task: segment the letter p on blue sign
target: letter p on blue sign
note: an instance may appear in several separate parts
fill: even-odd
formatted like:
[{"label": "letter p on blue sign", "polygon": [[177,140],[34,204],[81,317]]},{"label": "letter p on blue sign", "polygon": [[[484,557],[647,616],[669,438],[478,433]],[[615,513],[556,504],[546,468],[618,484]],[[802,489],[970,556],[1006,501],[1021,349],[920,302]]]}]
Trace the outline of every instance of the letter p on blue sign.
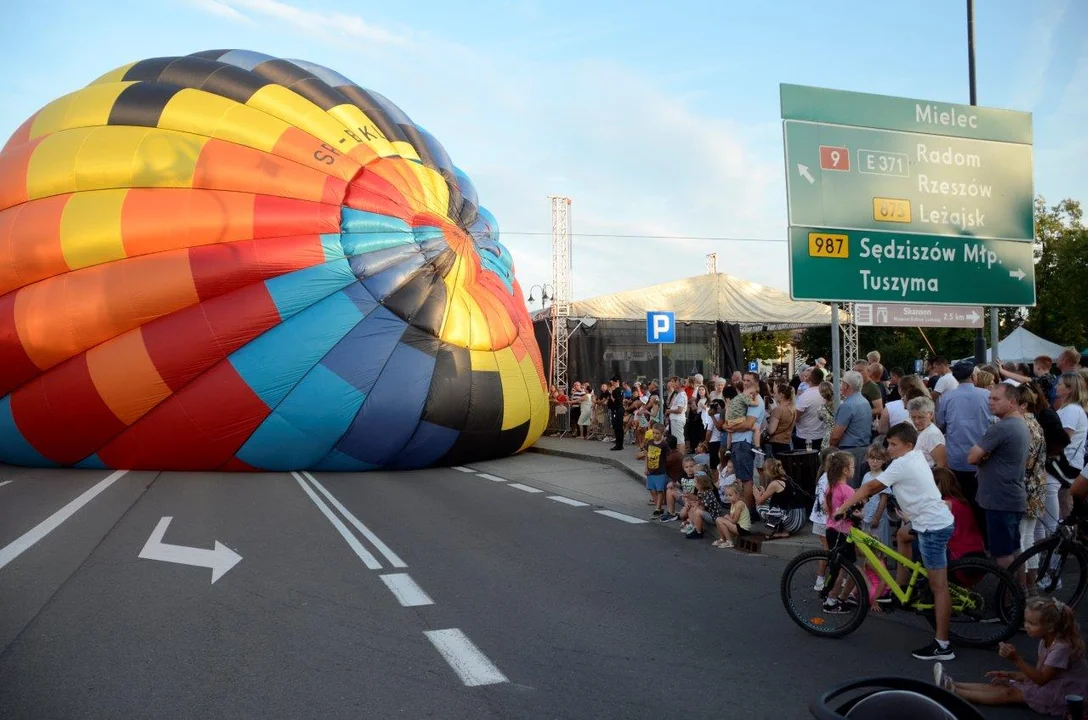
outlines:
[{"label": "letter p on blue sign", "polygon": [[647,311],[647,342],[653,344],[672,343],[676,343],[675,317],[673,312],[661,311]]}]

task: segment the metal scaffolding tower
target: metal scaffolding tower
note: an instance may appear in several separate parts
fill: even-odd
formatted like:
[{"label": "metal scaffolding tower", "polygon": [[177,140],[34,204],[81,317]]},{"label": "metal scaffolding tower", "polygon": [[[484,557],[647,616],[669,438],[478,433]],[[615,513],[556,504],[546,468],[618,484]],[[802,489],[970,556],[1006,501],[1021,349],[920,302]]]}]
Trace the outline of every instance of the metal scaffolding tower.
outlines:
[{"label": "metal scaffolding tower", "polygon": [[856,303],[845,303],[842,308],[849,314],[849,320],[845,324],[841,324],[844,347],[844,370],[852,370],[854,365],[858,359],[859,354],[858,339],[858,328],[855,317],[856,307]]},{"label": "metal scaffolding tower", "polygon": [[552,231],[552,274],[553,296],[551,308],[552,324],[551,363],[551,384],[561,388],[567,389],[568,342],[567,319],[570,315],[572,294],[571,237],[570,214],[571,198],[562,196],[549,196],[551,209]]},{"label": "metal scaffolding tower", "polygon": [[710,253],[706,255],[706,274],[717,274],[717,253]]}]

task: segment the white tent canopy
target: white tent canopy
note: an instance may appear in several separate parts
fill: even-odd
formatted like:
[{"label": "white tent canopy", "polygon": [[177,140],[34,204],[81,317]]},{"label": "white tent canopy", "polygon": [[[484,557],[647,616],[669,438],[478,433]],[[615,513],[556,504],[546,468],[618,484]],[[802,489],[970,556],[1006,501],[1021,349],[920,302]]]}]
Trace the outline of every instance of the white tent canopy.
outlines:
[{"label": "white tent canopy", "polygon": [[639,289],[573,302],[570,316],[604,319],[645,320],[647,311],[673,311],[677,322],[711,322],[722,321],[751,326],[766,326],[770,329],[794,328],[808,326],[831,325],[831,308],[820,303],[793,301],[786,293],[752,282],[721,273],[707,274]]},{"label": "white tent canopy", "polygon": [[[1003,362],[1030,363],[1038,356],[1045,355],[1055,360],[1064,349],[1064,347],[1046,340],[1032,333],[1021,326],[1012,331],[1007,337],[999,341],[998,350],[999,360]],[[992,360],[992,349],[987,349],[987,360]]]}]

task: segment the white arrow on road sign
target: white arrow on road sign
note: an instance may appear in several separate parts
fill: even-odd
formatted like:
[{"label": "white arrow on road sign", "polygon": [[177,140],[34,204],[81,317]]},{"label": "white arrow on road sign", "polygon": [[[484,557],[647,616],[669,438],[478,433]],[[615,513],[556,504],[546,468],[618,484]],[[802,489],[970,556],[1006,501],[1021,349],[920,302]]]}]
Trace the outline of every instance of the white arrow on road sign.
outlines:
[{"label": "white arrow on road sign", "polygon": [[208,568],[212,570],[212,585],[240,561],[242,557],[216,540],[214,550],[167,544],[161,541],[173,517],[162,517],[139,554],[140,558]]},{"label": "white arrow on road sign", "polygon": [[1018,280],[1022,280],[1027,274],[1021,269],[1017,269],[1016,271],[1010,271],[1008,276],[1017,278]]},{"label": "white arrow on road sign", "polygon": [[971,312],[966,315],[966,317],[971,323],[975,323],[979,320],[981,316],[976,313],[973,309]]},{"label": "white arrow on road sign", "polygon": [[810,173],[808,167],[805,165],[798,163],[797,168],[800,175],[804,178],[811,184],[815,182],[814,177]]}]

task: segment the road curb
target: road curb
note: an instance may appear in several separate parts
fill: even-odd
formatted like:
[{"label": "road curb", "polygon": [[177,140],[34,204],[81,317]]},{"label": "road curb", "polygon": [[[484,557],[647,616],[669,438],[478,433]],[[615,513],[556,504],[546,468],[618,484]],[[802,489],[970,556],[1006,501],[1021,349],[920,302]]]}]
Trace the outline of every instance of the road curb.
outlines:
[{"label": "road curb", "polygon": [[575,452],[532,446],[525,451],[546,455],[578,460],[606,465],[622,471],[641,484],[645,484],[645,476],[631,468],[618,459],[575,453]]}]

